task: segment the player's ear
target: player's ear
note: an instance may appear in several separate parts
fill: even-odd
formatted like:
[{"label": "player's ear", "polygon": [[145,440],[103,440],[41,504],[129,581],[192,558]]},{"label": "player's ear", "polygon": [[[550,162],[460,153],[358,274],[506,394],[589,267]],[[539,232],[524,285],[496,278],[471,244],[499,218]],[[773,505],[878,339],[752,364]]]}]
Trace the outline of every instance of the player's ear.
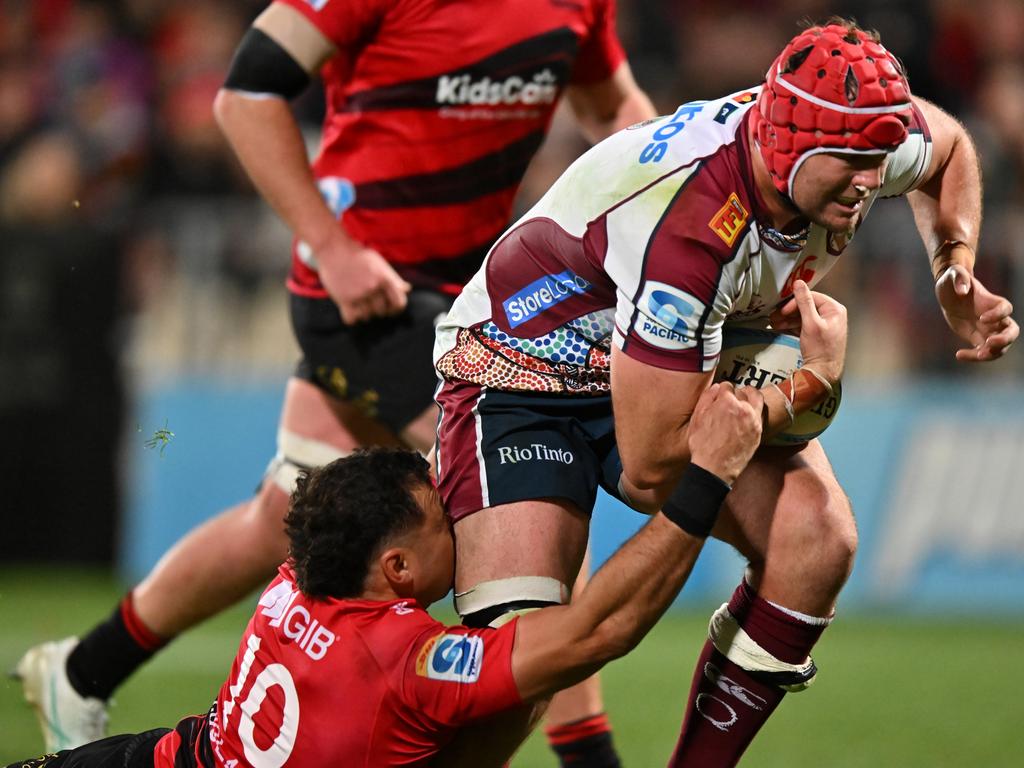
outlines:
[{"label": "player's ear", "polygon": [[391,547],[382,552],[378,559],[382,573],[394,592],[400,596],[405,596],[411,593],[413,582],[413,575],[410,567],[411,559],[409,549],[402,547]]}]

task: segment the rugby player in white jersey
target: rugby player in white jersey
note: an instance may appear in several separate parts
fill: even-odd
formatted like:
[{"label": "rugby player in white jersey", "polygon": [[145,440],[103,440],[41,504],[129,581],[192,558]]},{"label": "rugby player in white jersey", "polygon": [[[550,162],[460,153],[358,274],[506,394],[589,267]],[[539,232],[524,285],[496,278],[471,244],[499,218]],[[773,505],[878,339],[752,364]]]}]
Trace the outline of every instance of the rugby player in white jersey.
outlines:
[{"label": "rugby player in white jersey", "polygon": [[[968,344],[955,355],[964,362],[994,361],[1019,335],[1009,301],[988,291],[972,273],[980,224],[981,187],[975,150],[963,126],[933,105],[912,96],[901,65],[873,35],[840,18],[796,35],[771,65],[763,85],[712,101],[684,104],[673,115],[633,126],[598,145],[571,166],[540,201],[499,240],[438,330],[434,361],[441,375],[438,456],[439,489],[456,526],[456,605],[466,624],[488,624],[518,610],[563,601],[583,556],[596,489],[601,485],[638,509],[653,510],[670,494],[688,460],[688,423],[699,396],[711,383],[726,325],[756,323],[799,332],[805,364],[792,380],[765,390],[767,436],[777,433],[826,396],[842,374],[847,316],[842,305],[811,289],[836,262],[877,197],[907,196],[931,261],[938,303],[951,330]],[[673,764],[711,768],[734,765],[786,692],[807,688],[817,672],[809,652],[833,617],[836,599],[851,570],[858,539],[852,512],[817,439],[793,448],[763,448],[736,482],[712,534],[743,554],[750,564],[734,595],[712,616],[707,643],[697,665]]]}]

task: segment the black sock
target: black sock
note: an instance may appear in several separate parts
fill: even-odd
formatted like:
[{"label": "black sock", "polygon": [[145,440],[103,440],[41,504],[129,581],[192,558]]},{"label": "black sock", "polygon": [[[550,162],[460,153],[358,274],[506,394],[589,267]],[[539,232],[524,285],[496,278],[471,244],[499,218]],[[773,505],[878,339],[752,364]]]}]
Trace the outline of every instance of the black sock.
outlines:
[{"label": "black sock", "polygon": [[130,594],[125,596],[108,618],[93,628],[70,653],[66,663],[66,670],[70,684],[80,695],[107,700],[115,689],[166,644],[166,640],[160,638],[143,625],[135,613]]},{"label": "black sock", "polygon": [[576,722],[547,728],[546,732],[550,746],[558,756],[562,768],[621,768],[621,764],[613,744],[611,731],[606,714],[602,713]]}]

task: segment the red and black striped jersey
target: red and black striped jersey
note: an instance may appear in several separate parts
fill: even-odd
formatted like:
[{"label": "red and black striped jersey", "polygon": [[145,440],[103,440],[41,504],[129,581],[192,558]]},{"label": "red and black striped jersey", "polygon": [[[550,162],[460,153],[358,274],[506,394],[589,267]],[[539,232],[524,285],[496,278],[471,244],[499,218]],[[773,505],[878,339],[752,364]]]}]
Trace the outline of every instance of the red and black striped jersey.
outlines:
[{"label": "red and black striped jersey", "polygon": [[[353,238],[379,251],[412,284],[457,294],[479,265],[491,244],[507,225],[515,194],[530,160],[542,142],[560,94],[569,83],[588,84],[608,79],[625,58],[615,31],[615,0],[420,0],[277,0],[302,12],[339,50],[321,72],[326,90],[327,109],[319,154],[312,166],[324,198]],[[315,255],[300,241],[294,247],[289,288],[300,295],[326,297],[317,275]]]}]

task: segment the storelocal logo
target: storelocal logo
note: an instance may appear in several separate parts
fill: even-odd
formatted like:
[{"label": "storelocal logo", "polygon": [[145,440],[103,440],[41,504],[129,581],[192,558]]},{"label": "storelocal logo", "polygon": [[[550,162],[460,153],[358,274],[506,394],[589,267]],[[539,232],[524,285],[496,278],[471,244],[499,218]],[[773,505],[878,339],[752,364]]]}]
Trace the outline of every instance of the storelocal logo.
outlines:
[{"label": "storelocal logo", "polygon": [[510,327],[515,328],[574,295],[584,294],[591,286],[590,282],[567,270],[553,275],[546,275],[530,284],[502,303]]}]

